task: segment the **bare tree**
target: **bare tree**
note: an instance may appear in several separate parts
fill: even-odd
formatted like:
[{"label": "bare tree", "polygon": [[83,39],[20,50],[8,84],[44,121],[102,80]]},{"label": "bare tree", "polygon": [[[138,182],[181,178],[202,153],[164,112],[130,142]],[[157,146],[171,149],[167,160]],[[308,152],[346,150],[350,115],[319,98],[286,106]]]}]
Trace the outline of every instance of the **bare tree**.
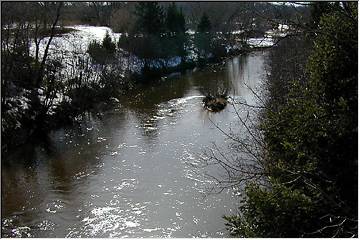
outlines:
[{"label": "bare tree", "polygon": [[63,5],[63,2],[59,2],[58,4],[57,2],[56,14],[53,20],[52,26],[50,31],[50,35],[49,39],[45,48],[44,54],[43,56],[39,67],[37,80],[36,85],[39,85],[41,82],[43,77],[45,64],[48,56],[49,47],[50,47],[52,40],[55,34],[55,29],[59,20],[60,16],[60,12]]}]

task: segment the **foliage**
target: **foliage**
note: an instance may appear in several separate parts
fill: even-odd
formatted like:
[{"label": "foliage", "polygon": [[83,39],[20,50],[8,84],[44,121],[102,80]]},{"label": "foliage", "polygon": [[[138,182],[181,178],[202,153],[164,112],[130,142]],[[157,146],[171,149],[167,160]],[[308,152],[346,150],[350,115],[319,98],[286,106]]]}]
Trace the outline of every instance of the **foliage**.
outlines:
[{"label": "foliage", "polygon": [[248,199],[240,209],[244,217],[240,218],[236,216],[223,217],[228,221],[227,226],[230,230],[231,235],[235,236],[258,237],[294,237],[300,232],[306,232],[313,226],[305,222],[299,224],[311,214],[313,213],[314,207],[311,197],[305,195],[299,190],[280,184],[274,183],[271,190],[267,190],[255,185],[249,185],[246,189],[246,194]]},{"label": "foliage", "polygon": [[139,2],[136,7],[135,10],[135,14],[137,18],[135,26],[135,30],[139,32],[141,32],[145,34],[160,34],[164,29],[164,15],[162,7],[160,6],[158,2]]},{"label": "foliage", "polygon": [[[1,97],[2,103],[2,136],[7,136],[2,143],[2,148],[8,146],[20,144],[25,140],[30,132],[37,128],[39,122],[45,123],[44,116],[50,109],[53,104],[54,96],[58,90],[59,84],[55,79],[58,75],[56,72],[60,69],[59,62],[49,58],[48,50],[53,38],[56,33],[55,28],[59,20],[63,3],[46,3],[33,2],[29,3],[9,3],[1,5],[6,9],[6,13],[2,17],[2,26],[1,51],[2,59],[1,63],[2,77]],[[41,57],[39,55],[39,44],[46,34],[49,38]],[[30,43],[34,43],[34,55],[30,54]],[[46,93],[40,97],[38,91],[42,86]]]},{"label": "foliage", "polygon": [[[344,3],[345,9],[326,14],[321,18],[319,30],[327,34],[320,34],[316,41],[316,50],[310,59],[308,67],[310,76],[310,88],[313,92],[312,96],[324,111],[330,124],[324,124],[327,140],[324,145],[328,152],[320,152],[322,169],[333,178],[340,191],[341,198],[349,204],[353,202],[357,195],[349,186],[353,186],[357,182],[357,178],[355,170],[357,165],[357,110],[358,106],[357,97],[357,77],[358,73],[357,64],[357,52],[358,48],[357,43],[357,8],[355,4],[351,3]],[[337,5],[333,6],[338,9]]]},{"label": "foliage", "polygon": [[224,38],[220,37],[213,37],[212,41],[211,42],[211,51],[214,57],[215,58],[217,59],[222,58],[227,56],[227,52],[226,48],[228,43]]},{"label": "foliage", "polygon": [[212,34],[208,32],[197,32],[195,35],[194,41],[194,45],[195,45],[197,49],[198,61],[200,64],[206,62],[207,60],[211,55],[211,50]]},{"label": "foliage", "polygon": [[92,58],[96,63],[104,64],[110,61],[114,60],[116,49],[116,44],[112,41],[111,37],[107,31],[106,34],[101,44],[96,41],[92,41],[89,45],[88,47],[88,51],[87,51]]},{"label": "foliage", "polygon": [[[101,43],[92,42],[87,50],[93,61],[101,64],[93,65],[87,54],[75,50],[67,53],[49,50],[52,38],[57,34],[64,33],[65,29],[56,27],[61,17],[63,3],[53,3],[35,2],[28,3],[5,4],[8,14],[2,18],[2,31],[1,48],[2,60],[1,64],[2,76],[2,136],[6,137],[2,144],[2,149],[7,151],[9,147],[16,146],[25,142],[37,131],[46,131],[64,124],[74,121],[75,116],[82,112],[90,109],[98,102],[105,101],[128,87],[128,82],[124,80],[124,65],[117,57],[116,47],[108,32]],[[45,44],[45,50],[41,52],[43,37],[49,37]],[[102,5],[106,9],[108,6]],[[64,57],[65,53],[69,57]]]},{"label": "foliage", "polygon": [[203,13],[203,14],[197,27],[197,31],[202,33],[206,32],[210,32],[211,30],[211,23],[209,19],[209,18],[206,13]]},{"label": "foliage", "polygon": [[[247,186],[246,197],[241,208],[242,216],[227,216],[228,228],[234,236],[253,237],[348,237],[357,235],[357,46],[357,4],[347,3],[342,7],[331,5],[331,11],[322,15],[313,51],[310,56],[307,67],[307,78],[294,78],[284,82],[286,86],[283,97],[269,103],[260,127],[264,134],[266,158],[264,164],[264,173],[270,180],[267,186],[256,184]],[[273,87],[272,91],[278,90]]]},{"label": "foliage", "polygon": [[331,12],[332,7],[330,2],[325,2],[325,1],[323,2],[313,2],[310,7],[311,9],[311,15],[312,21],[311,19],[310,26],[316,28],[317,28],[319,23],[320,23],[320,19],[322,15],[327,13]]},{"label": "foliage", "polygon": [[213,35],[210,31],[211,29],[211,23],[206,13],[203,13],[203,14],[197,27],[197,32],[195,35],[194,43],[197,48],[198,54],[197,52],[198,57],[198,61],[201,66],[211,55]]},{"label": "foliage", "polygon": [[179,11],[174,2],[168,7],[165,20],[166,26],[168,31],[178,33],[184,33],[185,31],[185,19],[181,9]]},{"label": "foliage", "polygon": [[94,40],[95,41],[90,42],[89,46],[87,51],[92,58],[93,59],[97,62],[103,62],[102,55],[103,57],[104,51],[103,53],[102,45],[98,42]]},{"label": "foliage", "polygon": [[112,40],[108,32],[106,32],[106,34],[102,42],[102,46],[107,53],[108,54],[110,55],[115,53],[116,49],[116,45]]},{"label": "foliage", "polygon": [[[143,61],[143,73],[151,74],[151,72],[166,70],[168,61],[177,56],[181,57],[183,63],[187,53],[186,52],[187,37],[185,33],[185,20],[181,10],[178,9],[175,4],[171,4],[167,9],[166,16],[163,12],[163,8],[156,2],[143,2],[137,4],[135,14],[137,19],[134,28],[134,32],[137,34],[122,35],[119,40],[119,47],[135,55]],[[147,20],[151,18],[151,22]]]}]

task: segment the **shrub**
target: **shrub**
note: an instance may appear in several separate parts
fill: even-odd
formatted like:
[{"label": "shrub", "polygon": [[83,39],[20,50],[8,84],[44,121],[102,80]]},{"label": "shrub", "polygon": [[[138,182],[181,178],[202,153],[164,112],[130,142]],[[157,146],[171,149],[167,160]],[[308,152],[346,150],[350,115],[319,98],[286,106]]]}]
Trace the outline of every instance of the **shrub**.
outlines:
[{"label": "shrub", "polygon": [[116,49],[116,45],[112,40],[108,32],[106,32],[106,34],[102,42],[102,44],[97,42],[98,41],[92,41],[89,45],[88,47],[88,51],[87,51],[95,63],[101,64],[105,64],[113,61],[115,57]]}]

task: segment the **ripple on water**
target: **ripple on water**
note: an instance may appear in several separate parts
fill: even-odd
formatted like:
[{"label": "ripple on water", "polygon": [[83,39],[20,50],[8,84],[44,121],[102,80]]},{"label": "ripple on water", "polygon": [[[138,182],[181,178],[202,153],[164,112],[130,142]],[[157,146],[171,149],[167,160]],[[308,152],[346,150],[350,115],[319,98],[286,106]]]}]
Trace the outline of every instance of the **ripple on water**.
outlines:
[{"label": "ripple on water", "polygon": [[156,231],[163,230],[163,228],[146,228],[142,230],[145,232],[152,232]]},{"label": "ripple on water", "polygon": [[191,100],[199,98],[203,98],[205,96],[201,95],[199,96],[190,96],[181,98],[173,99],[167,102],[167,104],[169,104],[171,106],[175,107],[182,106],[187,103],[188,103],[189,100]]},{"label": "ripple on water", "polygon": [[78,180],[82,178],[87,177],[95,173],[95,170],[93,170],[88,173],[84,172],[84,171],[76,173],[74,176],[74,178]]},{"label": "ripple on water", "polygon": [[135,179],[122,179],[120,185],[114,186],[113,188],[117,190],[121,190],[126,188],[128,189],[132,189],[136,188],[136,186],[138,183],[139,182]]},{"label": "ripple on water", "polygon": [[20,226],[22,227],[18,227],[11,230],[11,236],[14,237],[21,237],[19,238],[26,237],[32,237],[32,236],[30,232],[31,231],[30,227],[24,226]]},{"label": "ripple on water", "polygon": [[37,226],[40,230],[47,231],[53,231],[55,228],[56,224],[48,220],[43,220],[45,221],[40,222]]},{"label": "ripple on water", "polygon": [[90,236],[122,236],[125,234],[133,233],[136,231],[140,231],[140,221],[143,216],[143,211],[147,206],[140,206],[140,202],[137,209],[124,209],[121,207],[109,206],[103,207],[99,207],[95,208],[91,211],[89,216],[85,217],[82,221],[84,225],[83,228],[84,232],[88,232]]},{"label": "ripple on water", "polygon": [[51,202],[46,205],[46,212],[51,213],[55,213],[61,209],[64,208],[64,204],[60,200],[56,200],[56,201]]},{"label": "ripple on water", "polygon": [[98,143],[106,141],[108,139],[101,137],[97,137],[97,141]]},{"label": "ripple on water", "polygon": [[109,154],[112,156],[118,155],[118,152],[116,151],[114,151]]}]

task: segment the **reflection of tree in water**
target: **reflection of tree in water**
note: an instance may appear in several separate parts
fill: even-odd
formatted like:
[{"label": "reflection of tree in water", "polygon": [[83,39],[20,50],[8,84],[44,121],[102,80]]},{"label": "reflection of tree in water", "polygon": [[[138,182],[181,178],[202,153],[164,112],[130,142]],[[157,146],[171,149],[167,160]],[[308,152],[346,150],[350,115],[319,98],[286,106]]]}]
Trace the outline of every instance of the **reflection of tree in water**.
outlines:
[{"label": "reflection of tree in water", "polygon": [[228,94],[233,87],[232,83],[224,70],[208,68],[197,72],[189,72],[176,77],[166,79],[153,84],[144,85],[140,88],[127,95],[120,100],[123,106],[128,108],[138,120],[142,135],[151,140],[157,137],[159,129],[159,122],[163,116],[172,118],[176,118],[179,113],[179,106],[171,105],[172,100],[182,98],[189,95],[205,95],[210,94],[214,95],[221,94]]},{"label": "reflection of tree in water", "polygon": [[[42,161],[40,155],[50,153],[53,146],[50,140],[46,134],[39,133],[33,135],[31,141],[28,142],[22,145],[15,151],[2,154],[2,204],[2,234],[13,237],[12,226],[19,226],[17,214],[13,215],[14,212],[28,217],[32,219],[36,219],[40,213],[37,211],[29,211],[23,212],[23,209],[37,208],[48,193],[44,190],[42,182],[45,176]],[[12,221],[5,225],[4,218],[11,217]]]},{"label": "reflection of tree in water", "polygon": [[265,52],[260,52],[250,53],[250,55],[241,55],[235,58],[228,60],[226,65],[227,72],[227,76],[233,87],[233,95],[241,96],[245,98],[249,98],[253,95],[252,91],[257,90],[258,84],[265,78],[264,67],[264,59],[267,54],[266,50]]},{"label": "reflection of tree in water", "polygon": [[245,82],[244,75],[244,70],[246,66],[248,61],[248,57],[245,55],[241,55],[241,56],[231,59],[227,61],[227,77],[232,86],[233,95],[241,95],[241,91],[244,87],[244,80]]},{"label": "reflection of tree in water", "polygon": [[39,159],[35,156],[41,151],[48,153],[52,153],[54,146],[52,142],[50,137],[46,134],[40,131],[38,131],[33,133],[29,141],[23,144],[14,151],[10,152],[9,151],[1,154],[2,162],[2,166],[6,167],[19,166],[24,166],[25,168],[29,168],[36,167],[39,163]]},{"label": "reflection of tree in water", "polygon": [[167,78],[162,81],[159,80],[158,83],[146,84],[125,96],[120,100],[123,106],[128,108],[131,111],[138,121],[139,128],[143,136],[148,140],[152,140],[158,136],[158,124],[163,118],[161,117],[172,115],[172,117],[176,117],[177,111],[170,106],[162,105],[169,102],[170,100],[178,98],[183,98],[192,86],[191,79],[186,75],[180,75],[175,77]]},{"label": "reflection of tree in water", "polygon": [[199,92],[203,95],[220,95],[225,94],[225,95],[229,94],[232,88],[233,88],[232,84],[226,76],[222,70],[216,71],[218,70],[209,70],[211,71],[202,72],[197,76],[199,84],[198,86]]},{"label": "reflection of tree in water", "polygon": [[143,137],[145,137],[144,140],[150,142],[154,141],[158,136],[158,120],[152,116],[156,116],[156,109],[155,107],[152,109],[147,109],[141,112],[139,111],[133,112],[138,122],[137,128]]},{"label": "reflection of tree in water", "polygon": [[[79,184],[89,184],[87,178],[102,169],[95,166],[100,165],[103,158],[96,156],[106,148],[106,142],[98,142],[99,131],[89,131],[85,130],[90,126],[78,127],[73,126],[69,129],[61,129],[54,132],[49,136],[45,135],[41,135],[34,137],[32,141],[24,145],[11,155],[5,156],[3,167],[2,186],[2,199],[4,208],[8,213],[17,212],[22,212],[22,207],[35,210],[25,212],[32,219],[38,219],[37,214],[43,213],[47,208],[52,206],[54,199],[58,200],[72,198],[77,199],[74,192]],[[81,207],[82,203],[71,202],[73,208]],[[3,218],[11,217],[3,211]],[[81,175],[81,179],[76,177]]]},{"label": "reflection of tree in water", "polygon": [[127,94],[122,102],[126,105],[125,106],[133,110],[154,109],[159,104],[170,100],[176,98],[180,98],[184,97],[187,91],[191,88],[192,84],[186,74],[175,77],[170,78],[166,78],[162,81],[160,80],[154,83],[145,84],[133,91]]}]

